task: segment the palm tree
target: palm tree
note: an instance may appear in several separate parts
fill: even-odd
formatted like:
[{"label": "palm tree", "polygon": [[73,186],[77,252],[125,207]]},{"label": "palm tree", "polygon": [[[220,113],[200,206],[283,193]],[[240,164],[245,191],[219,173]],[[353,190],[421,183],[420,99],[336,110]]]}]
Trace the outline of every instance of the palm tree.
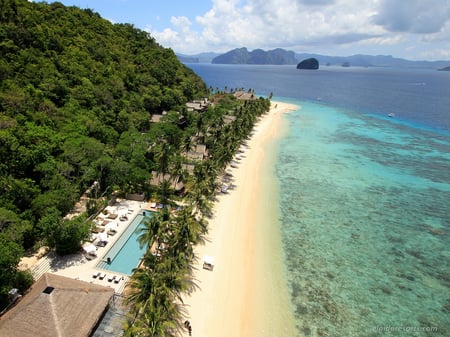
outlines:
[{"label": "palm tree", "polygon": [[204,194],[207,188],[202,186],[206,184],[203,182],[197,182],[191,189],[188,197],[195,212],[199,212],[202,216],[204,215],[208,216],[211,214],[212,204],[211,200]]},{"label": "palm tree", "polygon": [[151,271],[147,269],[139,269],[135,270],[130,280],[130,292],[126,298],[126,304],[131,304],[130,317],[127,323],[126,332],[125,336],[152,336],[156,337],[165,336],[177,336],[180,329],[183,312],[181,307],[174,301],[176,298],[170,287],[165,284],[168,273],[163,272]]},{"label": "palm tree", "polygon": [[164,175],[169,172],[169,167],[171,162],[172,154],[172,149],[171,145],[167,142],[163,140],[156,146],[154,157],[155,161],[156,159],[157,168],[158,168],[157,172],[162,174],[164,180]]},{"label": "palm tree", "polygon": [[152,216],[149,220],[145,221],[143,227],[137,227],[138,241],[141,248],[145,247],[149,248],[157,238],[159,233],[162,226],[162,222],[160,216],[156,215]]},{"label": "palm tree", "polygon": [[187,266],[191,261],[187,260],[187,259],[176,256],[171,252],[172,246],[169,246],[167,253],[163,257],[161,261],[157,266],[155,273],[158,277],[161,284],[163,284],[167,291],[171,293],[173,300],[179,303],[182,303],[182,294],[187,291],[193,288],[192,281]]},{"label": "palm tree", "polygon": [[158,189],[158,199],[164,204],[170,203],[169,202],[175,191],[170,180],[164,180],[159,184]]},{"label": "palm tree", "polygon": [[155,285],[151,271],[145,268],[140,268],[134,270],[132,275],[128,283],[128,286],[130,290],[125,300],[125,304],[132,304],[130,313],[136,316],[138,315],[144,305],[148,300],[155,292],[154,286]]},{"label": "palm tree", "polygon": [[160,212],[154,214],[150,219],[145,222],[143,227],[137,229],[138,237],[138,241],[142,249],[145,245],[149,249],[155,241],[165,238],[167,230],[170,220],[170,213],[168,207],[164,207]]},{"label": "palm tree", "polygon": [[200,222],[195,219],[192,207],[187,207],[180,211],[177,215],[174,221],[173,234],[170,246],[172,251],[175,256],[183,255],[189,261],[195,258],[194,250],[194,246],[204,241],[204,234],[206,233],[205,229]]},{"label": "palm tree", "polygon": [[194,143],[193,145],[193,140],[190,134],[186,134],[182,141],[182,150],[185,154],[186,158],[187,156],[187,154],[192,150]]}]

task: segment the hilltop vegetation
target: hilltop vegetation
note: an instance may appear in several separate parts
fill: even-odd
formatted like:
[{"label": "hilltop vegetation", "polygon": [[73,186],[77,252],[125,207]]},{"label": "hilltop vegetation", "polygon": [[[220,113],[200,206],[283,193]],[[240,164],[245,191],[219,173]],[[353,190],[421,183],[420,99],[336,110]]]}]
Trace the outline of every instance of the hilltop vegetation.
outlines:
[{"label": "hilltop vegetation", "polygon": [[65,7],[58,2],[50,5],[22,0],[4,0],[0,8],[0,80],[0,156],[1,190],[0,211],[9,211],[9,220],[0,221],[2,228],[9,222],[22,222],[21,242],[26,248],[32,244],[31,227],[54,206],[62,214],[68,213],[79,196],[96,179],[103,186],[116,186],[125,190],[138,188],[148,179],[149,164],[139,158],[151,142],[164,135],[178,133],[174,125],[163,124],[150,127],[150,115],[164,111],[180,111],[187,100],[206,93],[205,85],[192,71],[180,64],[172,51],[161,47],[146,33],[126,24],[111,24],[91,11]]},{"label": "hilltop vegetation", "polygon": [[56,220],[70,211],[84,190],[96,180],[100,182],[101,192],[116,190],[144,192],[147,188],[153,163],[148,147],[162,138],[171,139],[175,145],[179,143],[181,130],[173,123],[150,124],[150,115],[164,111],[184,111],[185,102],[208,92],[200,78],[178,61],[172,50],[161,47],[152,37],[128,24],[112,24],[94,12],[56,3],[50,4],[29,2],[25,0],[3,0],[0,4],[0,230],[2,275],[0,280],[1,294],[8,291],[15,274],[2,273],[14,269],[24,249],[28,249],[41,240],[66,242],[71,238],[76,245],[86,232],[78,230],[80,226]]},{"label": "hilltop vegetation", "polygon": [[[13,286],[24,292],[33,281],[29,272],[18,270],[18,263],[26,250],[46,245],[62,254],[75,252],[89,235],[92,224],[87,216],[97,213],[112,194],[142,193],[164,203],[165,207],[148,225],[139,241],[149,247],[163,239],[168,245],[157,260],[149,251],[145,255],[142,268],[136,270],[131,279],[129,302],[132,315],[126,330],[126,335],[134,336],[142,333],[153,336],[171,335],[182,326],[182,311],[177,307],[180,294],[195,289],[192,280],[192,262],[195,258],[193,247],[207,231],[207,217],[210,213],[213,197],[219,186],[217,177],[230,161],[242,142],[250,133],[257,118],[269,109],[270,99],[256,98],[251,90],[245,95],[208,89],[200,78],[179,62],[172,50],[161,47],[152,37],[128,24],[112,24],[94,12],[60,4],[35,3],[24,0],[3,0],[0,4],[0,265],[0,310],[8,304],[7,293]],[[175,177],[185,183],[184,209],[175,216],[169,210],[180,197],[175,192],[171,180]],[[70,220],[64,219],[84,192],[92,186],[86,212]],[[188,153],[199,143],[207,149],[208,156],[200,161],[189,159]],[[202,102],[214,102],[198,111],[189,111],[185,103],[200,97]],[[151,186],[152,171],[163,178],[158,186]],[[163,115],[159,122],[150,122],[154,116]]]}]

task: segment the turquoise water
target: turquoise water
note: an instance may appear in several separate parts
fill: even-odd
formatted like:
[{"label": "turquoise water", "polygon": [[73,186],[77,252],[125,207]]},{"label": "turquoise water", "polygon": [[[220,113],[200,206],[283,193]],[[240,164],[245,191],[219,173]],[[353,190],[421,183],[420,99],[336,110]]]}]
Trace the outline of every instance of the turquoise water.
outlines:
[{"label": "turquoise water", "polygon": [[[258,94],[289,98],[277,99],[302,105],[303,109],[288,115],[291,131],[281,145],[277,169],[280,191],[281,226],[284,250],[287,273],[299,336],[369,337],[382,336],[450,336],[450,94],[450,74],[431,69],[423,70],[351,67],[347,68],[322,67],[317,71],[300,72],[292,66],[273,66],[190,64],[191,68],[212,88],[252,88]],[[396,118],[387,118],[389,113],[394,113]]]},{"label": "turquoise water", "polygon": [[[97,264],[98,268],[109,270],[129,275],[132,274],[132,270],[137,267],[140,261],[147,249],[147,247],[143,247],[141,248],[137,240],[138,236],[137,229],[143,226],[145,222],[151,217],[152,212],[145,212],[145,216],[142,214],[138,214],[119,238],[103,257],[103,261]],[[111,262],[109,265],[106,261],[107,257],[111,258]]]},{"label": "turquoise water", "polygon": [[280,184],[281,227],[286,258],[288,278],[299,336],[371,337],[378,336],[450,336],[450,140],[448,136],[409,126],[398,121],[309,102],[290,100],[303,108],[286,116],[290,125],[290,134],[281,142],[277,171]]}]

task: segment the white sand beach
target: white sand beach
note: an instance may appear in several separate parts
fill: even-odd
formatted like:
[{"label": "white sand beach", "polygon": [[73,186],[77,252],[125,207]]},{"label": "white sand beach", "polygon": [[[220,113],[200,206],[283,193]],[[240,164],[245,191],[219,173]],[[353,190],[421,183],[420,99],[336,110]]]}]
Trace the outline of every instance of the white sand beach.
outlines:
[{"label": "white sand beach", "polygon": [[[229,189],[227,194],[219,195],[219,200],[214,207],[214,217],[209,223],[208,243],[198,247],[196,251],[199,258],[195,278],[200,289],[185,298],[193,335],[198,337],[243,336],[295,336],[295,325],[282,263],[283,259],[278,220],[278,212],[277,187],[274,170],[277,142],[288,128],[282,116],[286,112],[298,109],[298,106],[279,102],[272,102],[272,107],[269,113],[261,118],[254,130],[254,134],[248,142],[248,148],[243,154],[237,168],[231,169],[233,176],[233,187]],[[212,255],[215,260],[215,267],[213,271],[202,269],[203,255]]]},{"label": "white sand beach", "polygon": [[[195,279],[200,289],[184,299],[192,329],[192,335],[200,337],[243,336],[295,336],[295,325],[282,263],[283,259],[278,220],[278,195],[274,169],[276,156],[277,142],[287,130],[287,126],[282,117],[284,113],[298,109],[298,106],[279,102],[273,102],[270,112],[263,116],[255,127],[252,138],[247,142],[247,148],[239,156],[237,167],[229,170],[232,174],[232,184],[226,193],[218,196],[218,201],[214,206],[214,216],[209,223],[209,232],[206,244],[196,247],[197,259]],[[100,280],[91,276],[100,270],[95,267],[133,218],[144,209],[148,208],[146,203],[124,200],[114,206],[129,209],[129,220],[118,223],[117,234],[109,239],[108,245],[97,250],[97,258],[88,262],[80,253],[62,258],[56,258],[50,254],[38,260],[37,256],[22,259],[22,267],[29,268],[36,264],[42,272],[49,272],[89,282],[111,287],[120,293],[128,280],[128,276],[110,272],[105,273],[123,276],[118,283],[108,282],[107,278]],[[202,268],[204,254],[215,258],[215,266],[213,272]]]}]

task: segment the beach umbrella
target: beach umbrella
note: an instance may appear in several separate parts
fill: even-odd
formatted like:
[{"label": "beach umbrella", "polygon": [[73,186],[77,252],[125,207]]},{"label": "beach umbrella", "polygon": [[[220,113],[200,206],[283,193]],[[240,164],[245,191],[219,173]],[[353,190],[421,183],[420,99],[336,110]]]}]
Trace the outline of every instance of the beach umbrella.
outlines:
[{"label": "beach umbrella", "polygon": [[107,234],[103,232],[104,233],[99,233],[97,234],[97,238],[100,240],[98,241],[107,242]]},{"label": "beach umbrella", "polygon": [[106,231],[111,230],[116,230],[117,226],[117,222],[109,222],[105,227],[105,229]]},{"label": "beach umbrella", "polygon": [[94,253],[96,252],[96,246],[91,243],[84,243],[82,247],[83,249],[87,254]]}]

